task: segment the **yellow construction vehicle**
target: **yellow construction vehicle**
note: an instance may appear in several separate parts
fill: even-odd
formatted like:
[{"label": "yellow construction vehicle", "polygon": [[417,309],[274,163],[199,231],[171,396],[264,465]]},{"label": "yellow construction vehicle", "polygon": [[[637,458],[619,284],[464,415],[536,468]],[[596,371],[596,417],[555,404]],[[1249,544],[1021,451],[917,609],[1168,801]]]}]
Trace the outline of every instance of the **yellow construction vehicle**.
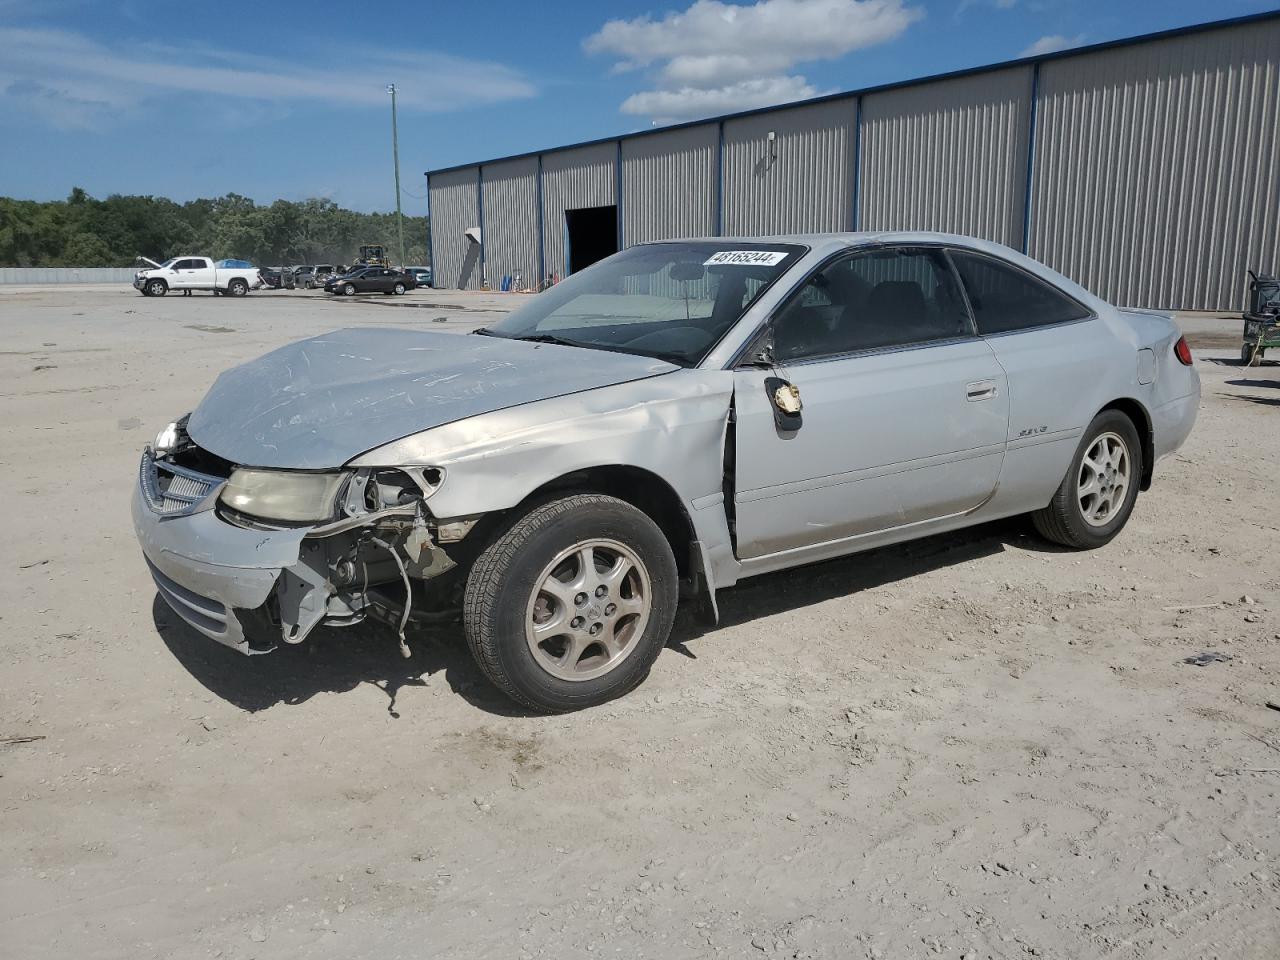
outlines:
[{"label": "yellow construction vehicle", "polygon": [[359,257],[355,262],[354,266],[377,266],[390,267],[390,261],[386,255],[384,245],[360,245],[359,250]]}]

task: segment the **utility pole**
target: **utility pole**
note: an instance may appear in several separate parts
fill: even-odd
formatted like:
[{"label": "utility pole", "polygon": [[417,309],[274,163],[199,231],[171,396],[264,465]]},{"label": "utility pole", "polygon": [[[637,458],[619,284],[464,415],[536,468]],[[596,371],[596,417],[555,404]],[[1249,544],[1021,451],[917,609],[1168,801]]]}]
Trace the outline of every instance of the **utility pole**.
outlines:
[{"label": "utility pole", "polygon": [[395,173],[396,207],[400,256],[399,263],[400,268],[405,267],[405,254],[401,205],[400,176],[398,154],[398,136],[396,106],[396,88],[394,83],[387,85],[387,91],[391,94],[394,169]]}]

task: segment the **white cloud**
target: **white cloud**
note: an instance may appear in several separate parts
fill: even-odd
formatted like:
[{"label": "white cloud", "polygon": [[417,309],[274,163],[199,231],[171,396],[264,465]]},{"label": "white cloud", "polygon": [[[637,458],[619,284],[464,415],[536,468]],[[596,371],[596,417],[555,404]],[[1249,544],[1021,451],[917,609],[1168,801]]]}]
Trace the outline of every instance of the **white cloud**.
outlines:
[{"label": "white cloud", "polygon": [[684,87],[678,89],[646,91],[632,95],[623,102],[621,109],[624,113],[652,116],[659,123],[672,122],[691,117],[708,116],[805,99],[816,96],[819,92],[800,76],[783,76],[752,80],[745,80],[719,87],[704,89]]},{"label": "white cloud", "polygon": [[851,52],[895,39],[924,15],[922,9],[906,6],[903,0],[761,0],[749,6],[711,0],[697,0],[687,9],[656,20],[651,16],[610,21],[583,42],[587,52],[617,57],[614,73],[647,68],[657,88],[632,95],[622,105],[623,112],[648,114],[665,119],[681,119],[762,106],[815,95],[816,90],[801,76],[787,74],[796,64],[838,58]]},{"label": "white cloud", "polygon": [[442,111],[531,96],[535,88],[518,72],[502,65],[434,53],[415,53],[356,48],[342,51],[313,51],[319,67],[296,60],[256,57],[199,45],[131,45],[120,50],[68,30],[0,28],[0,48],[6,51],[0,63],[0,94],[60,126],[94,127],[107,115],[137,108],[168,94],[193,93],[256,101],[304,101],[351,105],[385,104],[385,82],[396,81],[399,104],[409,110]]},{"label": "white cloud", "polygon": [[1083,45],[1086,40],[1086,34],[1081,33],[1071,37],[1060,35],[1045,35],[1021,51],[1020,57],[1036,56],[1050,53]]},{"label": "white cloud", "polygon": [[1018,0],[962,0],[957,8],[957,15],[961,14],[973,7],[981,5],[989,5],[999,9],[1012,9],[1018,2]]}]

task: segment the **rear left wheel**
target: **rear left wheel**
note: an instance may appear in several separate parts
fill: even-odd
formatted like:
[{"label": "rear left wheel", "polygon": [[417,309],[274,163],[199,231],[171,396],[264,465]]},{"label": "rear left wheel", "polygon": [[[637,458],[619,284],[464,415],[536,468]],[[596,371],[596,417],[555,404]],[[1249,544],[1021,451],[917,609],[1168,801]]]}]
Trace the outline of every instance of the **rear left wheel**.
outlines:
[{"label": "rear left wheel", "polygon": [[508,696],[527,707],[546,712],[562,712],[598,705],[630,691],[644,679],[669,636],[678,598],[677,570],[671,548],[662,532],[647,515],[623,501],[597,494],[580,494],[535,507],[498,538],[477,559],[469,575],[464,596],[464,627],[473,656],[485,675]]},{"label": "rear left wheel", "polygon": [[1143,470],[1141,442],[1133,422],[1119,410],[1107,410],[1096,416],[1085,432],[1066,475],[1048,506],[1032,515],[1037,531],[1049,540],[1078,549],[1101,547],[1115,537],[1127,522],[1136,500]]},{"label": "rear left wheel", "polygon": [[237,278],[230,281],[226,292],[233,297],[243,297],[247,295],[248,291],[248,286],[246,281]]}]

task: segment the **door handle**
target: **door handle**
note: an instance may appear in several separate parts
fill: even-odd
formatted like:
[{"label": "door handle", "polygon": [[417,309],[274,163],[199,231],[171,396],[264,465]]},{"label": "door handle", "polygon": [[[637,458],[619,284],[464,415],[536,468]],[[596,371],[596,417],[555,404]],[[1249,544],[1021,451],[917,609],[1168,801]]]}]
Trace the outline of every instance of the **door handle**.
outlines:
[{"label": "door handle", "polygon": [[966,393],[968,401],[972,402],[976,402],[992,398],[997,395],[997,385],[995,380],[983,380],[981,381],[971,382],[966,385]]}]

